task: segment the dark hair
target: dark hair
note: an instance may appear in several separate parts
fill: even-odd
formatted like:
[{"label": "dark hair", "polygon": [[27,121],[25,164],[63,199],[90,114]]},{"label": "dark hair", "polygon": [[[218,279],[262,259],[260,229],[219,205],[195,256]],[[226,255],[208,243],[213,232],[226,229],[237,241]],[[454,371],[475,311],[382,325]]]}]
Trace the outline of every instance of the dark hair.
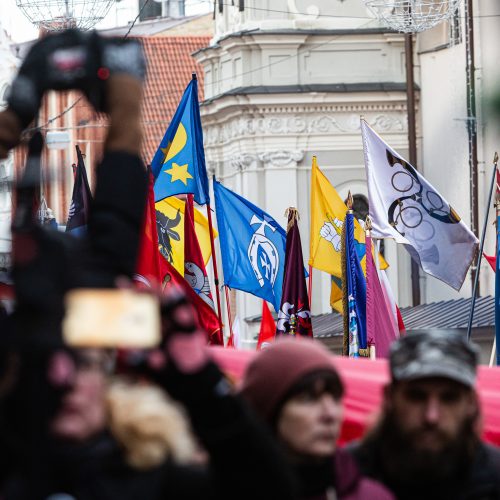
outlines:
[{"label": "dark hair", "polygon": [[330,393],[336,400],[340,400],[343,396],[344,392],[344,388],[341,380],[339,376],[336,372],[327,370],[316,370],[318,371],[311,372],[300,378],[286,393],[277,406],[272,419],[273,426],[275,429],[278,418],[285,403],[289,400],[300,394],[307,393],[318,396],[317,392],[316,383],[318,380],[322,380],[326,384],[320,393]]}]

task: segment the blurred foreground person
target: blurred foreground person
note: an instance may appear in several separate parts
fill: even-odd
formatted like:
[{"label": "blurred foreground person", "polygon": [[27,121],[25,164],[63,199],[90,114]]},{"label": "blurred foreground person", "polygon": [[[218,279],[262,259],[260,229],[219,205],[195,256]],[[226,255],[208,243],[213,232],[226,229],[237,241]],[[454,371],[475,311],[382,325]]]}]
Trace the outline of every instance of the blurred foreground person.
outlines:
[{"label": "blurred foreground person", "polygon": [[434,332],[426,332],[403,337],[392,345],[390,357],[391,383],[385,388],[383,410],[379,424],[360,443],[353,446],[352,451],[364,473],[382,482],[394,492],[399,499],[420,499],[487,500],[500,499],[500,451],[492,446],[482,443],[480,439],[480,412],[477,394],[475,390],[477,357],[476,347],[460,334],[445,334]]},{"label": "blurred foreground person", "polygon": [[[239,398],[232,395],[227,381],[209,357],[205,333],[198,327],[191,305],[175,290],[163,299],[161,308],[163,341],[160,349],[143,355],[134,372],[157,385],[146,389],[127,380],[108,386],[114,356],[101,349],[69,349],[62,341],[61,329],[66,291],[76,288],[114,288],[117,278],[131,278],[135,270],[146,197],[147,175],[139,156],[141,144],[140,108],[145,67],[141,47],[136,41],[104,40],[97,35],[72,30],[45,38],[33,46],[13,84],[8,109],[0,114],[0,157],[4,157],[20,140],[21,130],[31,122],[46,89],[80,89],[98,111],[108,112],[110,120],[104,157],[96,172],[96,188],[85,237],[80,239],[39,226],[35,219],[41,145],[32,140],[26,171],[17,188],[17,205],[13,225],[13,272],[16,301],[15,311],[0,326],[0,498],[8,500],[75,499],[81,500],[140,499],[293,499],[293,479],[275,444]],[[182,412],[166,400],[167,392],[183,404],[192,426],[209,459],[208,465],[189,465],[195,446]],[[248,475],[257,462],[273,479],[271,484],[263,474]]]},{"label": "blurred foreground person", "polygon": [[343,385],[333,365],[332,357],[326,349],[316,342],[304,339],[281,339],[259,352],[249,366],[244,377],[241,392],[253,408],[269,425],[284,450],[300,484],[300,495],[301,499],[378,500],[388,500],[394,498],[382,485],[361,475],[353,459],[347,452],[337,449],[336,441],[339,437],[343,413],[342,397]]}]

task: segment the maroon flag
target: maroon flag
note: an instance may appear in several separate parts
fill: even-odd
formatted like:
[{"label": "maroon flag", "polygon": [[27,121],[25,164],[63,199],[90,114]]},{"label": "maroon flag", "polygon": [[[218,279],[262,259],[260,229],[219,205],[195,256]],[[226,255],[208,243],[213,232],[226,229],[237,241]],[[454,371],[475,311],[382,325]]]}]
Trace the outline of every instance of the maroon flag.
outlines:
[{"label": "maroon flag", "polygon": [[302,252],[300,235],[297,223],[298,217],[298,212],[294,207],[287,209],[288,218],[284,275],[280,310],[278,313],[278,318],[276,334],[280,334],[297,335],[311,337],[313,336],[310,316],[310,310],[309,301],[306,284],[306,279]]}]

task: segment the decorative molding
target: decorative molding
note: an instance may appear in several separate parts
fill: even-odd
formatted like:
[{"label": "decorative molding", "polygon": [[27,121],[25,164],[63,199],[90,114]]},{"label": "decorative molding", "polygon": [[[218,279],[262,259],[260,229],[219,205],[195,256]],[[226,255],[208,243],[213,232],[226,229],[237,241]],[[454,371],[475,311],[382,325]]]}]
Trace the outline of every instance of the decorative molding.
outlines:
[{"label": "decorative molding", "polygon": [[253,166],[255,167],[257,162],[258,158],[257,154],[241,153],[236,153],[229,158],[229,163],[234,169],[239,171],[243,171]]},{"label": "decorative molding", "polygon": [[[228,120],[220,125],[205,123],[205,145],[210,146],[220,145],[240,138],[256,136],[290,136],[306,134],[322,135],[326,134],[343,135],[350,135],[358,133],[360,128],[360,114],[344,113],[331,114],[322,112],[311,115],[282,115],[282,113],[254,118],[248,118],[244,116],[239,116]],[[403,111],[377,112],[369,112],[365,110],[363,114],[368,123],[376,130],[385,133],[405,133],[407,129],[406,115]],[[241,164],[243,169],[250,160],[237,157],[233,160]]]},{"label": "decorative molding", "polygon": [[294,163],[296,164],[302,160],[304,156],[304,151],[300,150],[291,151],[281,150],[277,150],[273,151],[269,151],[264,153],[258,153],[258,158],[264,163],[269,163],[275,166],[281,167],[290,165]]}]

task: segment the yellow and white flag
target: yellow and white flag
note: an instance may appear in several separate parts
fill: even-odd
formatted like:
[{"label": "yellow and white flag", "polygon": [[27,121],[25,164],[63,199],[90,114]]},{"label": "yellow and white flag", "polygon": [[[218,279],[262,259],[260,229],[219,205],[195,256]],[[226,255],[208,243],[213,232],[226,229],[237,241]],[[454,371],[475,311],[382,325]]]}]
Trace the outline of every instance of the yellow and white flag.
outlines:
[{"label": "yellow and white flag", "polygon": [[[338,301],[342,299],[341,278],[342,274],[341,261],[341,241],[342,227],[347,211],[347,207],[335,189],[318,167],[315,155],[312,162],[311,191],[311,215],[310,252],[309,265],[332,275],[332,288],[330,301],[332,306]],[[366,273],[365,250],[365,234],[363,229],[355,218],[354,223],[354,235],[359,259],[364,273]],[[383,257],[379,256],[380,267],[385,270],[388,266]]]}]

